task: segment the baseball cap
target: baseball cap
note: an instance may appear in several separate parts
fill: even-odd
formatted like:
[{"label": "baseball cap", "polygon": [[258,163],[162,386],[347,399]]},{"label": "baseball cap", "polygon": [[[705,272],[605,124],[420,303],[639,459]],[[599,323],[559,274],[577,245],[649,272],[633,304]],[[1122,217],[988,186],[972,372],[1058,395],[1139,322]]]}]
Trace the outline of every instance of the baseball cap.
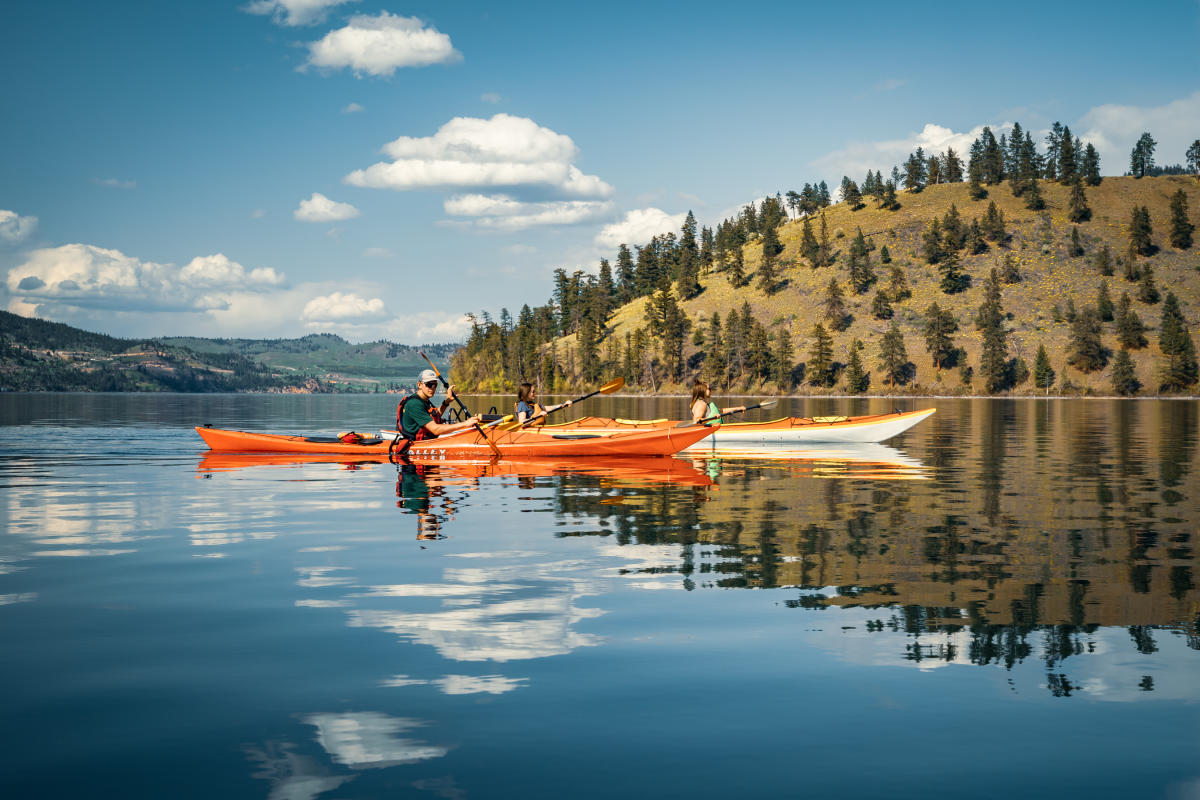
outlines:
[{"label": "baseball cap", "polygon": [[436,382],[438,378],[437,374],[431,369],[425,369],[419,374],[418,383],[424,384],[432,381]]}]

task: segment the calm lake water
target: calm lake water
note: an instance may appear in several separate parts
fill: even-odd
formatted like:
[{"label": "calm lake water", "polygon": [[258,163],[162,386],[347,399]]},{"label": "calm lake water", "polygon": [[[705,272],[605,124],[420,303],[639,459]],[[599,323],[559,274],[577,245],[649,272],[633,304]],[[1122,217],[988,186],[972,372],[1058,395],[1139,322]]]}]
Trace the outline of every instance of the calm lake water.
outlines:
[{"label": "calm lake water", "polygon": [[[279,432],[373,431],[393,423],[395,396],[0,395],[0,797],[204,798],[1021,797],[1200,798],[1200,482],[1196,455],[1200,404],[1192,401],[1021,400],[903,400],[904,408],[938,407],[933,417],[885,445],[815,449],[785,459],[710,453],[629,465],[514,464],[399,467],[390,463],[207,456],[193,424]],[[627,417],[681,416],[687,401],[598,397],[581,411]],[[895,400],[785,400],[776,411],[809,415],[891,411]],[[477,409],[511,400],[468,398]]]}]

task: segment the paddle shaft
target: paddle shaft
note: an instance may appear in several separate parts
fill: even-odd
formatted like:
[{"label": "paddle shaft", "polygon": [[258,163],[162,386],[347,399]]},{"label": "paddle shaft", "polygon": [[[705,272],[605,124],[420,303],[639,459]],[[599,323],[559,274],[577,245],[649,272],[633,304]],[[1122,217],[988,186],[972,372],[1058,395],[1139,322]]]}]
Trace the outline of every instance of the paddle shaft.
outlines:
[{"label": "paddle shaft", "polygon": [[[499,458],[501,454],[500,450],[487,434],[478,422],[475,422],[474,427],[487,444],[495,457]],[[446,379],[440,372],[434,363],[421,351],[418,351],[422,358],[427,361],[444,387],[449,390],[450,386]],[[454,398],[463,414],[469,418],[473,416],[459,397],[457,393],[454,393]]]},{"label": "paddle shaft", "polygon": [[719,419],[723,417],[765,407],[771,407],[777,404],[777,400],[767,400],[741,409],[727,412],[696,421],[686,422],[676,427],[691,427],[708,423]]}]

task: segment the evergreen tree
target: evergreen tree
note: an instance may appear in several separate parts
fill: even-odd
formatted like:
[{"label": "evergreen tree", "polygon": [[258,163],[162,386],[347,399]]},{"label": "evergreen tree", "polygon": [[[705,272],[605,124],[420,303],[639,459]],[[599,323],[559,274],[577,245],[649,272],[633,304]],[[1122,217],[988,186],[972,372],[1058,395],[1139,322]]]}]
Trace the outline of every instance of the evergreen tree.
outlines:
[{"label": "evergreen tree", "polygon": [[812,333],[812,342],[806,367],[806,374],[811,385],[826,387],[833,385],[833,346],[832,337],[826,330],[822,324],[818,323],[814,326]]},{"label": "evergreen tree", "polygon": [[1095,255],[1093,260],[1093,264],[1100,274],[1106,276],[1110,276],[1114,274],[1113,261],[1109,247],[1106,242],[1102,247]]},{"label": "evergreen tree", "polygon": [[948,183],[953,183],[962,182],[963,178],[963,167],[962,162],[958,155],[953,149],[948,147],[942,158],[944,175],[943,176],[944,181]]},{"label": "evergreen tree", "polygon": [[1192,248],[1194,225],[1189,221],[1187,196],[1183,189],[1179,189],[1171,197],[1171,227],[1170,240],[1171,246],[1177,249],[1184,250]]},{"label": "evergreen tree", "polygon": [[927,175],[927,166],[922,148],[918,147],[914,153],[910,154],[909,158],[905,163],[905,188],[911,192],[918,193],[924,188]]},{"label": "evergreen tree", "polygon": [[1010,252],[1006,254],[1001,265],[1001,279],[1004,284],[1014,284],[1021,281],[1021,276],[1018,267],[1018,263],[1014,254]]},{"label": "evergreen tree", "polygon": [[984,166],[983,181],[989,185],[1000,183],[1005,178],[1004,163],[1004,154],[1007,148],[1000,145],[989,127],[985,126],[980,134],[983,162]]},{"label": "evergreen tree", "polygon": [[702,274],[708,275],[712,269],[715,260],[714,247],[714,240],[712,228],[705,226],[701,228],[701,237],[700,260]]},{"label": "evergreen tree", "polygon": [[929,223],[922,235],[921,244],[922,255],[929,264],[936,264],[943,258],[944,254],[940,221],[935,217]]},{"label": "evergreen tree", "polygon": [[705,338],[706,355],[705,360],[709,374],[716,376],[724,375],[726,371],[724,359],[723,336],[720,312],[714,311],[710,319]]},{"label": "evergreen tree", "polygon": [[1088,143],[1084,153],[1082,168],[1082,173],[1084,181],[1091,186],[1096,186],[1100,185],[1102,178],[1100,172],[1100,160],[1098,151],[1093,144]]},{"label": "evergreen tree", "polygon": [[1008,237],[1002,212],[999,211],[994,201],[990,201],[987,211],[984,216],[981,228],[986,238],[997,243],[1002,243],[1006,241]]},{"label": "evergreen tree", "polygon": [[813,233],[809,218],[806,216],[802,223],[802,230],[800,250],[802,256],[808,260],[811,266],[815,267],[819,266],[818,261],[819,247],[816,239]]},{"label": "evergreen tree", "polygon": [[762,256],[758,273],[758,287],[769,296],[774,294],[778,287],[778,275],[776,263],[777,253],[783,250],[774,227],[768,227],[762,238]]},{"label": "evergreen tree", "polygon": [[773,357],[773,363],[775,371],[774,379],[780,391],[789,393],[793,387],[794,352],[789,331],[784,327],[777,333]]},{"label": "evergreen tree", "polygon": [[898,265],[892,265],[890,272],[889,292],[891,301],[898,304],[912,295],[903,268]]},{"label": "evergreen tree", "polygon": [[1140,136],[1131,153],[1131,162],[1130,173],[1137,178],[1144,177],[1154,166],[1154,153],[1157,143],[1147,131]]},{"label": "evergreen tree", "polygon": [[892,386],[903,383],[907,380],[908,366],[908,359],[903,336],[897,322],[893,320],[891,326],[881,341],[879,360],[880,367],[883,371],[885,382]]},{"label": "evergreen tree", "polygon": [[880,249],[880,260],[881,264],[889,264],[892,260],[890,254],[886,245],[882,245]]},{"label": "evergreen tree", "polygon": [[1049,388],[1053,386],[1055,379],[1055,373],[1051,365],[1050,360],[1043,344],[1039,344],[1034,370],[1034,378],[1035,386],[1048,392]]},{"label": "evergreen tree", "polygon": [[1155,283],[1152,266],[1148,263],[1141,269],[1138,290],[1138,300],[1144,303],[1151,305],[1159,303],[1160,295]]},{"label": "evergreen tree", "polygon": [[876,292],[872,304],[872,313],[875,318],[882,320],[891,319],[894,314],[890,299],[887,294],[881,289]]},{"label": "evergreen tree", "polygon": [[932,359],[934,368],[940,372],[941,366],[955,354],[956,350],[953,340],[953,334],[957,332],[959,328],[957,320],[949,309],[943,310],[934,301],[925,312],[925,321],[923,331],[926,343],[926,348]]},{"label": "evergreen tree", "polygon": [[1045,208],[1045,202],[1040,190],[1036,177],[1031,177],[1027,185],[1027,191],[1025,192],[1026,208],[1032,210],[1041,210]]},{"label": "evergreen tree", "polygon": [[848,205],[851,211],[856,211],[863,207],[862,197],[862,193],[857,184],[848,178],[844,176],[842,187],[842,195],[843,199]]},{"label": "evergreen tree", "polygon": [[986,251],[988,247],[983,235],[982,228],[979,222],[978,218],[973,218],[971,223],[967,228],[964,245],[966,252],[970,255],[980,254]]},{"label": "evergreen tree", "polygon": [[942,277],[939,285],[944,294],[955,294],[963,291],[970,286],[970,277],[962,270],[957,252],[951,251],[944,256],[939,267]]},{"label": "evergreen tree", "polygon": [[1078,226],[1073,226],[1070,239],[1070,243],[1068,249],[1069,256],[1074,257],[1082,257],[1085,253],[1084,249],[1080,239]]},{"label": "evergreen tree", "polygon": [[1063,136],[1058,155],[1058,180],[1064,184],[1073,184],[1078,178],[1077,159],[1080,154],[1076,153],[1069,127],[1063,126]]},{"label": "evergreen tree", "polygon": [[847,251],[847,262],[852,290],[857,294],[862,294],[866,292],[875,280],[875,275],[870,263],[869,252],[861,228],[859,228]]},{"label": "evergreen tree", "polygon": [[1112,384],[1114,393],[1123,396],[1130,396],[1136,394],[1141,386],[1136,377],[1133,363],[1128,351],[1121,347],[1114,360],[1112,374]]},{"label": "evergreen tree", "polygon": [[1072,325],[1068,362],[1085,374],[1105,368],[1108,360],[1108,351],[1103,347],[1100,315],[1095,308],[1085,307],[1076,317]]},{"label": "evergreen tree", "polygon": [[830,321],[832,327],[836,330],[841,330],[845,327],[848,317],[843,294],[835,276],[827,286],[825,297],[823,301],[826,319]]},{"label": "evergreen tree", "polygon": [[1200,139],[1197,139],[1189,146],[1186,152],[1186,159],[1188,167],[1194,176],[1200,177]]},{"label": "evergreen tree", "polygon": [[1098,289],[1097,302],[1097,310],[1102,321],[1109,322],[1114,320],[1115,313],[1113,304],[1111,299],[1107,280],[1102,280]]},{"label": "evergreen tree", "polygon": [[1087,203],[1085,191],[1081,180],[1076,179],[1072,184],[1068,210],[1068,219],[1075,223],[1079,223],[1089,220],[1091,216],[1091,210]]},{"label": "evergreen tree", "polygon": [[992,268],[986,288],[985,299],[977,312],[976,325],[982,336],[982,345],[980,361],[980,372],[985,382],[986,391],[990,393],[1001,391],[1007,384],[1008,347],[1007,342],[1008,332],[1004,327],[1004,314],[1001,302],[1001,289],[998,271]]},{"label": "evergreen tree", "polygon": [[822,267],[831,265],[833,262],[832,250],[829,237],[826,219],[823,213],[820,218],[820,233],[818,242],[817,261],[816,265]]},{"label": "evergreen tree", "polygon": [[846,369],[847,392],[851,394],[863,394],[869,387],[869,373],[865,372],[862,362],[861,353],[863,346],[861,340],[855,339],[850,349]]},{"label": "evergreen tree", "polygon": [[1173,392],[1182,391],[1196,384],[1199,376],[1195,346],[1177,299],[1173,292],[1168,292],[1163,307],[1159,339],[1159,346],[1165,358],[1161,371],[1161,391]]},{"label": "evergreen tree", "polygon": [[880,208],[886,210],[896,210],[900,208],[896,193],[896,183],[890,179],[884,185],[883,191],[880,201]]},{"label": "evergreen tree", "polygon": [[1153,230],[1148,207],[1144,206],[1135,206],[1131,216],[1130,239],[1131,247],[1138,255],[1145,256],[1152,255],[1155,251],[1152,239]]},{"label": "evergreen tree", "polygon": [[638,295],[637,290],[633,257],[630,250],[626,244],[621,244],[618,249],[616,277],[618,289],[618,298],[622,305],[627,303]]},{"label": "evergreen tree", "polygon": [[1148,343],[1145,337],[1145,328],[1132,307],[1132,302],[1127,292],[1124,292],[1119,301],[1116,317],[1116,330],[1118,343],[1124,349],[1139,350],[1145,347]]},{"label": "evergreen tree", "polygon": [[1060,155],[1064,134],[1064,128],[1060,122],[1055,121],[1046,137],[1046,159],[1044,176],[1046,180],[1057,180]]},{"label": "evergreen tree", "polygon": [[964,245],[967,233],[955,204],[953,202],[943,218],[942,225],[943,249],[947,251],[952,250],[961,250]]},{"label": "evergreen tree", "polygon": [[744,253],[741,246],[736,246],[731,250],[732,259],[728,271],[729,284],[735,288],[739,288],[746,284],[746,279],[744,257]]},{"label": "evergreen tree", "polygon": [[927,185],[936,185],[943,182],[941,160],[935,155],[931,155],[927,162]]}]

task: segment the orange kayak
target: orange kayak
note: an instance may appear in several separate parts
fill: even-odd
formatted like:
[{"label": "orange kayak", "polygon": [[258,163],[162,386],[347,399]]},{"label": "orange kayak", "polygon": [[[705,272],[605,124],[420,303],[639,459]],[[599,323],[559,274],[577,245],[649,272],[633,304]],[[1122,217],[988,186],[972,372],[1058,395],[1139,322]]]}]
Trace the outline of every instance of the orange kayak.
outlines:
[{"label": "orange kayak", "polygon": [[[725,422],[718,428],[710,428],[711,438],[701,437],[690,449],[750,445],[803,445],[813,443],[877,443],[896,436],[932,415],[936,409],[930,408],[917,411],[858,416],[790,417],[760,422]],[[596,417],[585,417],[556,425],[532,426],[526,429],[552,435],[568,432],[608,435],[619,432],[657,430],[680,424],[667,419],[645,420],[627,420]]]},{"label": "orange kayak", "polygon": [[[486,429],[483,436],[473,428],[414,443],[406,452],[410,458],[489,460],[494,456],[493,444],[503,458],[602,456],[670,456],[710,435],[714,429],[701,426],[681,428],[672,426],[652,429],[610,432],[605,434],[576,431],[552,433],[525,430],[505,432],[498,429]],[[233,431],[207,427],[196,427],[196,431],[212,450],[249,453],[305,453],[359,455],[372,454],[387,456],[392,448],[392,438],[381,438],[358,444],[345,443],[333,437],[312,437]]]}]

